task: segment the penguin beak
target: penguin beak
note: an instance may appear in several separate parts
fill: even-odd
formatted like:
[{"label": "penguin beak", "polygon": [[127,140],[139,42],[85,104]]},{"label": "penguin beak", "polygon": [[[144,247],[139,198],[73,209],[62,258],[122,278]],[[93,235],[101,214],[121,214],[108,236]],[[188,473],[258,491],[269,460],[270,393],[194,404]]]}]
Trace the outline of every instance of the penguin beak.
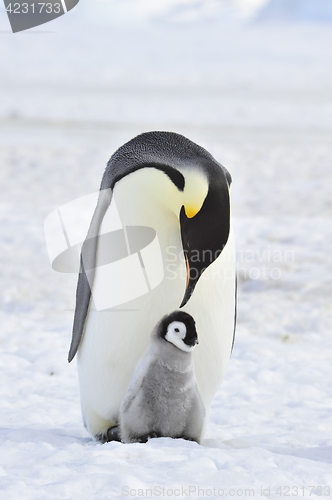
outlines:
[{"label": "penguin beak", "polygon": [[182,301],[180,306],[179,307],[181,308],[187,303],[191,296],[195,288],[198,278],[197,279],[192,277],[191,275],[193,274],[191,270],[187,253],[183,254],[185,255],[187,273],[187,277],[185,293]]},{"label": "penguin beak", "polygon": [[194,291],[200,277],[207,267],[218,258],[227,242],[229,234],[230,222],[230,214],[228,186],[225,177],[221,183],[210,186],[208,193],[201,208],[194,217],[188,217],[184,206],[182,206],[179,217],[180,221],[182,244],[186,264],[187,274],[186,286],[184,296],[180,308],[186,305]]},{"label": "penguin beak", "polygon": [[189,340],[188,339],[184,341],[185,344],[191,347],[193,347],[198,344],[199,344],[198,338],[196,337],[193,338]]}]

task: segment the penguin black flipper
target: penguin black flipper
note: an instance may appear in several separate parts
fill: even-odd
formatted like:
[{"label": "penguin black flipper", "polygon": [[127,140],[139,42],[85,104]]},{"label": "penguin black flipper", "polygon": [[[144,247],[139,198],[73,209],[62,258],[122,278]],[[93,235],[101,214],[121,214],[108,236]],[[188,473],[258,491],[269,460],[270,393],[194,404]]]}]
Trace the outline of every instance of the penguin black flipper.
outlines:
[{"label": "penguin black flipper", "polygon": [[81,257],[80,263],[81,270],[78,279],[76,294],[76,304],[73,327],[71,344],[68,356],[68,362],[70,363],[74,357],[76,353],[79,346],[86,318],[91,296],[91,290],[87,278],[86,274],[83,268],[82,261],[82,255]]},{"label": "penguin black flipper", "polygon": [[[76,295],[76,303],[71,344],[67,361],[71,362],[75,355],[79,346],[83,332],[91,297],[91,290],[90,285],[92,285],[94,277],[94,271],[99,231],[102,222],[105,214],[111,202],[111,190],[104,188],[100,192],[97,204],[88,232],[87,236],[82,246],[80,265],[80,272],[78,280]],[[90,284],[87,279],[86,270],[90,270]]]}]

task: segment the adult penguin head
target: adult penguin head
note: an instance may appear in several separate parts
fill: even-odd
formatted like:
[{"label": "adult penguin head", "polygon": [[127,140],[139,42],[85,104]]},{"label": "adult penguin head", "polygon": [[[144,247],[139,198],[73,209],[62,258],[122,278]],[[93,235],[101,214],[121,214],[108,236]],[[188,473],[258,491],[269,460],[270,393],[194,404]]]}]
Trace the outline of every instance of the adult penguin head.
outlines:
[{"label": "adult penguin head", "polygon": [[[174,195],[171,200],[161,200],[160,203],[165,202],[178,218],[180,225],[182,244],[187,270],[187,279],[183,299],[180,305],[181,308],[188,302],[200,277],[206,268],[218,258],[228,240],[230,224],[230,212],[229,189],[231,182],[231,177],[227,170],[219,163],[213,157],[209,152],[181,135],[168,132],[147,132],[136,137],[118,149],[111,158],[107,166],[102,183],[101,189],[113,188],[116,183],[131,173],[144,168],[151,168],[163,172],[168,178],[168,182],[172,183]],[[151,187],[159,196],[157,185]]]}]

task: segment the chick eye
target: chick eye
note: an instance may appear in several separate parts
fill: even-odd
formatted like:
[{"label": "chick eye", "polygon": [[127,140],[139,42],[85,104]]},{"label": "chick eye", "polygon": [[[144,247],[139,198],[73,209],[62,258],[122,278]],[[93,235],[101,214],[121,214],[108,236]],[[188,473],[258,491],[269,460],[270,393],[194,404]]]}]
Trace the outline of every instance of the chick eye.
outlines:
[{"label": "chick eye", "polygon": [[178,330],[180,329],[176,328],[173,330],[178,333],[180,331]]}]

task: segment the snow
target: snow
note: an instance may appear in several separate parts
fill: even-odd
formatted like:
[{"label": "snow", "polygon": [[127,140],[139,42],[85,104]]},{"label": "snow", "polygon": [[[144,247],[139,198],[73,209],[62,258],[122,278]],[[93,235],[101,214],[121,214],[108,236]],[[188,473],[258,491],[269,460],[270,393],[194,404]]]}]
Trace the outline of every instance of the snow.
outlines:
[{"label": "snow", "polygon": [[[0,419],[0,499],[91,499],[155,497],[222,497],[247,498],[252,488],[256,497],[278,499],[290,495],[296,498],[332,498],[326,486],[332,487],[331,390],[331,185],[331,29],[325,24],[268,25],[164,24],[155,22],[134,26],[113,26],[76,20],[71,24],[76,9],[34,33],[8,34],[8,20],[1,16],[0,170],[1,182],[1,311],[0,350],[1,376]],[[76,275],[55,273],[49,263],[43,232],[43,221],[56,207],[97,191],[106,162],[114,150],[139,132],[156,129],[174,130],[207,148],[233,173],[232,216],[236,234],[239,281],[238,324],[235,346],[224,381],[213,402],[202,446],[181,440],[154,439],[145,444],[95,443],[86,432],[81,419],[76,365],[67,363],[75,296]]]}]

